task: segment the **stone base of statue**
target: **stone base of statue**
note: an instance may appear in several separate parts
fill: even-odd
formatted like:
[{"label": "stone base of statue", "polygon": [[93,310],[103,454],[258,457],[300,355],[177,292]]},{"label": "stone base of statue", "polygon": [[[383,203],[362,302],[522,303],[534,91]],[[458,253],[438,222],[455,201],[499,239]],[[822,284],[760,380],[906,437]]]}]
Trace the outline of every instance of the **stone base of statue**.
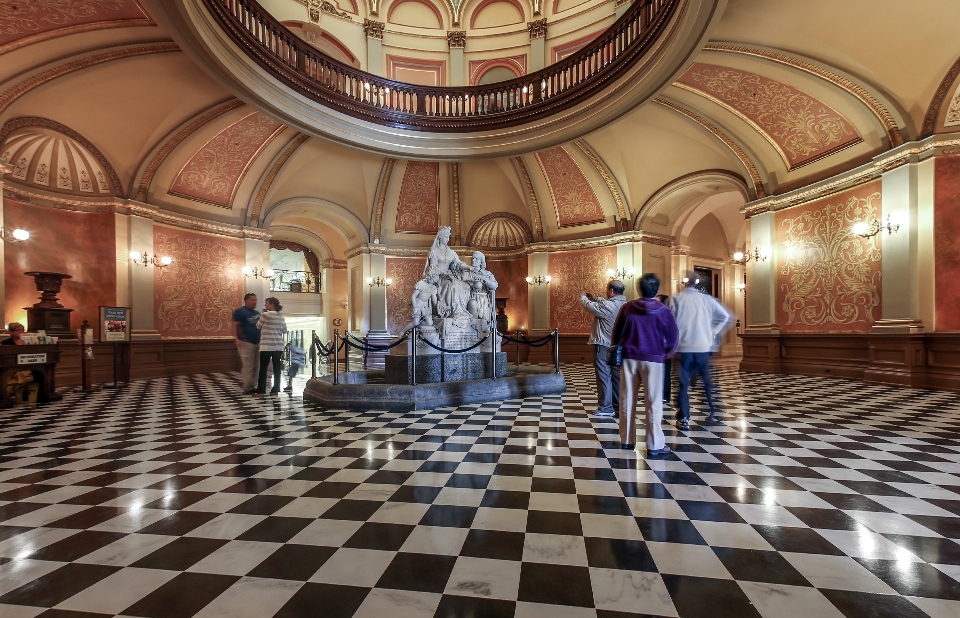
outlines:
[{"label": "stone base of statue", "polygon": [[309,380],[303,394],[304,400],[316,403],[330,409],[383,410],[398,412],[460,406],[467,404],[518,399],[538,396],[559,395],[567,391],[563,375],[555,372],[553,367],[533,366],[510,366],[503,377],[457,381],[439,382],[413,385],[386,383],[384,371],[361,371],[342,373],[338,376],[339,384],[333,384],[333,376],[324,376]]},{"label": "stone base of statue", "polygon": [[[420,384],[492,378],[491,365],[493,361],[492,354],[486,353],[444,354],[418,355],[416,366],[417,372],[416,383]],[[412,364],[408,355],[392,355],[385,356],[385,382],[391,384],[408,384],[412,382],[413,372]],[[498,352],[496,361],[497,377],[506,375],[507,361],[505,352]]]}]

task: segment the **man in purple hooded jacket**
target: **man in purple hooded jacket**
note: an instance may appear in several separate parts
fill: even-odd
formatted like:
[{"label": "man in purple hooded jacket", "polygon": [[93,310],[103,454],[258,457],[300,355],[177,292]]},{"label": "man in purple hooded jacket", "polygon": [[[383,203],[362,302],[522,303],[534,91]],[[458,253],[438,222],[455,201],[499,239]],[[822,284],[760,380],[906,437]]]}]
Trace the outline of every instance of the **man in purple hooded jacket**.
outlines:
[{"label": "man in purple hooded jacket", "polygon": [[669,308],[654,298],[661,284],[656,274],[648,273],[639,278],[638,287],[642,298],[625,304],[621,309],[615,322],[611,345],[622,345],[621,389],[620,396],[620,439],[622,448],[634,449],[636,440],[636,424],[635,417],[639,386],[641,378],[644,386],[645,428],[648,456],[668,455],[671,451],[665,444],[665,438],[661,426],[663,411],[662,391],[663,387],[663,361],[677,350],[679,332],[673,315]]}]

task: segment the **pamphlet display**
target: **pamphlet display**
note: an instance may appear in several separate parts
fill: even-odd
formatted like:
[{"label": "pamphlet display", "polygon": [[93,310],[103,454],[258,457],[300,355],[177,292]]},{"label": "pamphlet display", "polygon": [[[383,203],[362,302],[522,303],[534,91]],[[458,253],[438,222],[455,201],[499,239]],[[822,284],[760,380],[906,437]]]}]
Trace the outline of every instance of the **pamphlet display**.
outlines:
[{"label": "pamphlet display", "polygon": [[101,342],[125,342],[130,341],[130,308],[122,307],[108,307],[100,306],[100,338]]}]

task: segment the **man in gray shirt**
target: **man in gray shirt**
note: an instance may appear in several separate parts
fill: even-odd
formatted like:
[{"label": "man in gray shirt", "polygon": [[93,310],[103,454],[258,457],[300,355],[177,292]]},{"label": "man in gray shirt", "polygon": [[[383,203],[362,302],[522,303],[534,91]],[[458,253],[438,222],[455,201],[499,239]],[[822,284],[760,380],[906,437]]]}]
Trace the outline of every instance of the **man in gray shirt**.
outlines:
[{"label": "man in gray shirt", "polygon": [[594,361],[598,392],[598,407],[595,413],[599,416],[616,416],[619,409],[620,371],[619,367],[610,367],[607,363],[607,354],[610,344],[613,326],[620,309],[626,302],[624,295],[625,286],[620,280],[611,280],[607,285],[605,299],[583,291],[580,298],[581,307],[594,317],[589,342],[594,347],[595,357]]}]

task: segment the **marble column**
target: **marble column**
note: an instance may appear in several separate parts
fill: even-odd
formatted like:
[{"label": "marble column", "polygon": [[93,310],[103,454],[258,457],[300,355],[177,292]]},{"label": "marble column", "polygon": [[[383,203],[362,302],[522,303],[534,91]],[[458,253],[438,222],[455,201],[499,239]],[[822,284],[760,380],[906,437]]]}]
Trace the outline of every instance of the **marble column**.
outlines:
[{"label": "marble column", "polygon": [[752,251],[757,248],[767,259],[753,260],[747,263],[747,322],[746,331],[759,334],[779,334],[779,329],[777,323],[776,302],[776,217],[774,212],[765,212],[748,219],[750,244],[747,248]]}]

